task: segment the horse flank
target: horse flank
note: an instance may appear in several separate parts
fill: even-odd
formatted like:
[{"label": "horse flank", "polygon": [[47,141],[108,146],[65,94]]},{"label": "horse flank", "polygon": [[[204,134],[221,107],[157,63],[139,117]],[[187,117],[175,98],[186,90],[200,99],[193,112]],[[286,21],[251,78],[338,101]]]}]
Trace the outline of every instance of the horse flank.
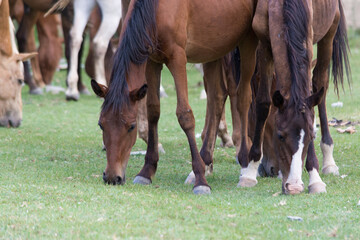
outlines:
[{"label": "horse flank", "polygon": [[346,23],[345,16],[342,4],[340,0],[339,0],[340,18],[339,24],[337,30],[333,43],[332,64],[332,71],[334,87],[337,94],[339,97],[339,90],[338,85],[340,83],[344,91],[343,81],[344,79],[344,71],[346,74],[349,86],[351,82],[351,72],[349,60],[349,56],[348,56],[350,49],[349,49],[347,33]]},{"label": "horse flank", "polygon": [[109,85],[109,89],[102,107],[102,111],[112,110],[115,114],[119,112],[123,104],[129,104],[129,92],[126,77],[129,71],[130,63],[137,65],[140,65],[146,62],[151,52],[155,50],[157,46],[156,12],[158,4],[158,0],[137,0],[135,3],[129,19],[124,25],[125,29],[122,34],[120,44],[114,56],[114,63]]}]

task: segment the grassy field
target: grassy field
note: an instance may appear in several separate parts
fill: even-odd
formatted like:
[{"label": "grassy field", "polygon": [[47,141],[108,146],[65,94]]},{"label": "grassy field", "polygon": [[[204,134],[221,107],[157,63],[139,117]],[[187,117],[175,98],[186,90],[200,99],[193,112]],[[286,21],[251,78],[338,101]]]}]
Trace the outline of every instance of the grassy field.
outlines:
[{"label": "grassy field", "polygon": [[[151,186],[136,186],[131,182],[143,165],[143,156],[131,156],[127,171],[127,183],[123,186],[105,186],[101,177],[106,164],[106,156],[102,149],[101,131],[97,125],[100,108],[102,101],[94,96],[82,96],[80,102],[66,102],[64,94],[36,96],[29,95],[27,86],[23,90],[23,123],[19,129],[0,129],[0,239],[7,239],[143,239],[290,239],[323,239],[334,237],[341,239],[360,239],[360,206],[356,206],[360,198],[360,132],[350,135],[337,133],[335,129],[331,129],[335,145],[334,155],[342,176],[321,176],[327,185],[327,193],[319,195],[301,194],[297,196],[287,196],[280,194],[282,182],[278,179],[260,179],[256,187],[248,189],[236,189],[240,167],[234,161],[235,149],[222,149],[216,144],[214,174],[207,179],[212,188],[212,194],[208,196],[196,196],[192,194],[192,187],[182,184],[191,169],[189,148],[184,134],[178,124],[175,114],[176,97],[173,81],[168,71],[163,70],[163,84],[170,97],[161,100],[161,118],[159,124],[159,138],[167,153],[161,154],[157,174]],[[334,118],[355,121],[360,121],[360,68],[360,37],[352,31],[351,36],[353,82],[351,94],[347,85],[339,98],[344,104],[344,108],[331,108],[331,103],[338,101],[331,85],[327,102],[329,119]],[[196,117],[196,133],[201,133],[204,122],[206,100],[199,100],[201,75],[189,65],[189,98]],[[55,74],[54,85],[64,85],[65,71]],[[132,150],[145,150],[146,146],[140,139]],[[304,221],[290,221],[286,216],[300,216]],[[316,147],[318,158],[322,159],[318,137]],[[304,184],[308,184],[308,174],[304,172]],[[227,118],[231,119],[228,105]],[[199,149],[202,142],[198,139]]]}]

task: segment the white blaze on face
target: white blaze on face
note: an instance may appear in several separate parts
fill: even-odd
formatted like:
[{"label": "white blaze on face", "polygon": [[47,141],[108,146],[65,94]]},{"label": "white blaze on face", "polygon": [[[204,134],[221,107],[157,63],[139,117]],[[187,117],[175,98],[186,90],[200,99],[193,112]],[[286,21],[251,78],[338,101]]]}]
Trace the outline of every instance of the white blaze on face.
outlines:
[{"label": "white blaze on face", "polygon": [[301,181],[302,175],[302,169],[303,171],[302,164],[302,155],[304,147],[304,143],[303,142],[305,133],[303,129],[301,129],[300,134],[300,139],[298,145],[298,149],[296,153],[292,156],[292,161],[291,163],[289,176],[287,180],[287,183],[295,184],[293,183],[299,184],[303,184],[302,179]]}]

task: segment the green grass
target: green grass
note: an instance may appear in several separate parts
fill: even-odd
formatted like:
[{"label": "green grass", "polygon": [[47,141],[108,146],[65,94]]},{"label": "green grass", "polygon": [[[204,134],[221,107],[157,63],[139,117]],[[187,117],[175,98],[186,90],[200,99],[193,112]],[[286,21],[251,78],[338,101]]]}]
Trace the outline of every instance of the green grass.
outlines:
[{"label": "green grass", "polygon": [[[281,181],[277,179],[261,178],[257,186],[249,189],[236,188],[240,168],[234,161],[235,150],[216,147],[214,174],[207,179],[213,190],[211,196],[196,196],[192,194],[192,187],[182,184],[191,169],[189,149],[185,135],[180,128],[175,115],[176,98],[173,80],[168,71],[163,70],[163,84],[170,98],[161,99],[161,118],[159,124],[159,138],[167,153],[161,154],[157,174],[151,186],[136,186],[131,182],[143,165],[143,156],[131,156],[127,171],[127,183],[123,186],[104,186],[101,176],[106,164],[105,152],[101,151],[102,143],[101,131],[97,125],[100,108],[102,101],[94,96],[82,96],[80,102],[66,102],[63,94],[36,96],[29,95],[27,86],[23,90],[23,123],[19,129],[0,129],[0,239],[7,239],[70,239],[239,239],[301,239],[305,238],[324,239],[334,236],[340,239],[359,239],[360,207],[356,205],[360,198],[360,167],[359,132],[353,135],[339,134],[332,127],[331,131],[335,144],[334,156],[344,178],[336,176],[321,176],[327,185],[327,193],[319,195],[301,194],[297,196],[273,195],[281,190]],[[359,36],[351,31],[352,64],[353,78],[351,95],[348,86],[339,98],[344,104],[344,108],[331,108],[330,104],[339,100],[330,86],[328,100],[328,118],[360,121],[360,82],[360,45]],[[189,66],[189,96],[196,120],[196,133],[201,133],[204,122],[206,100],[199,100],[201,75]],[[54,84],[64,86],[65,72],[60,72],[55,75]],[[144,150],[146,146],[140,139],[132,150]],[[304,221],[294,222],[287,219],[289,215],[302,217]],[[322,159],[318,137],[316,147],[318,158]],[[308,184],[308,174],[304,172],[304,183]],[[230,111],[227,105],[227,116],[230,120]],[[201,140],[197,138],[200,149]]]}]

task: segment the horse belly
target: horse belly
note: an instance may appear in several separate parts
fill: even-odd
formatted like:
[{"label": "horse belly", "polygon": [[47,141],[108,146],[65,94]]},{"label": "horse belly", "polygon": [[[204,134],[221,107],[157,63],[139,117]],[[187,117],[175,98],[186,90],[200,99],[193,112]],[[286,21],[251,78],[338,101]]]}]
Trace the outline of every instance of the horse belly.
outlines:
[{"label": "horse belly", "polygon": [[215,0],[193,0],[189,2],[189,15],[187,27],[187,35],[186,48],[187,60],[194,63],[201,62],[209,62],[220,58],[232,50],[233,50],[236,45],[240,43],[242,38],[250,31],[252,19],[254,12],[254,5],[252,0],[225,0],[221,1]]},{"label": "horse belly", "polygon": [[314,40],[314,44],[316,43],[324,37],[329,30],[333,23],[337,12],[339,11],[338,8],[338,0],[316,0],[318,1],[313,1],[313,22]]}]

